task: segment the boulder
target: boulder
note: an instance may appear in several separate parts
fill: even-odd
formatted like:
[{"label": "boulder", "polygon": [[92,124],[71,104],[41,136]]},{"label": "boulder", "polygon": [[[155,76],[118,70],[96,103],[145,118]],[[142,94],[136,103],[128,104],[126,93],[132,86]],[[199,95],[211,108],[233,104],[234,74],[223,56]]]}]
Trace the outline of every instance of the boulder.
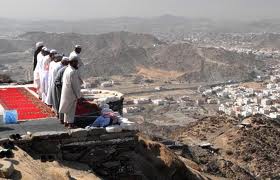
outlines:
[{"label": "boulder", "polygon": [[12,162],[5,160],[0,160],[0,177],[3,178],[8,178],[13,174],[14,170],[15,170],[13,165]]}]

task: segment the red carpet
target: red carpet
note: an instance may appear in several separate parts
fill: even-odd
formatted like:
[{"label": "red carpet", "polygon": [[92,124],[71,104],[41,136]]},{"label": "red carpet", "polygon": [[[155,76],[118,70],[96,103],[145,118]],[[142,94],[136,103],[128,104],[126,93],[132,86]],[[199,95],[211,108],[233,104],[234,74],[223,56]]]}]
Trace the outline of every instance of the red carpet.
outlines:
[{"label": "red carpet", "polygon": [[99,109],[97,105],[96,104],[92,104],[86,101],[85,101],[81,103],[78,102],[77,104],[76,111],[76,113],[74,114],[79,115],[85,115],[96,112],[99,112]]},{"label": "red carpet", "polygon": [[[79,102],[77,103],[76,112],[75,114],[78,115],[85,115],[90,114],[94,112],[98,112],[99,110],[97,105],[95,104],[90,103],[86,101],[82,102]],[[36,93],[37,92],[36,88],[32,87],[28,87],[28,89]]]},{"label": "red carpet", "polygon": [[[18,119],[19,121],[28,120],[36,120],[51,117],[55,117],[54,113],[52,113],[51,109],[40,100],[38,99],[24,88],[7,88],[3,89],[0,89],[0,104],[7,110],[17,110],[18,114]],[[78,102],[77,106],[75,115],[82,115],[86,116],[87,115],[95,112],[99,112],[98,106],[96,104],[92,104],[86,101],[82,102]],[[34,91],[32,92],[36,92],[36,88],[29,87],[28,89]]]},{"label": "red carpet", "polygon": [[24,120],[34,120],[43,118],[54,117],[54,115],[51,111],[51,109],[38,99],[25,89],[23,88],[8,88],[4,89],[0,89],[0,104],[7,110],[17,110],[18,114],[18,117],[19,121]]}]

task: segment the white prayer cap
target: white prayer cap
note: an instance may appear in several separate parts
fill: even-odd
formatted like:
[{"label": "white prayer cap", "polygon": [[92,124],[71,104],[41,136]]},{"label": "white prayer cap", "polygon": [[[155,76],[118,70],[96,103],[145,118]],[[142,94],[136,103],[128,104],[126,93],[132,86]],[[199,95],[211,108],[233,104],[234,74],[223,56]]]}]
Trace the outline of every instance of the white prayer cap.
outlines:
[{"label": "white prayer cap", "polygon": [[69,58],[65,56],[63,56],[61,61],[69,61]]},{"label": "white prayer cap", "polygon": [[47,47],[44,46],[42,49],[42,50],[47,51],[49,51]]},{"label": "white prayer cap", "polygon": [[54,49],[53,49],[49,52],[52,54],[57,54],[57,51]]},{"label": "white prayer cap", "polygon": [[81,45],[75,45],[75,48],[81,48]]},{"label": "white prayer cap", "polygon": [[45,48],[44,51],[49,52],[51,51],[47,48]]},{"label": "white prayer cap", "polygon": [[36,49],[37,49],[42,46],[44,46],[43,42],[37,42],[36,45]]},{"label": "white prayer cap", "polygon": [[74,61],[75,60],[79,61],[79,56],[75,55],[70,57],[69,56],[69,61]]}]

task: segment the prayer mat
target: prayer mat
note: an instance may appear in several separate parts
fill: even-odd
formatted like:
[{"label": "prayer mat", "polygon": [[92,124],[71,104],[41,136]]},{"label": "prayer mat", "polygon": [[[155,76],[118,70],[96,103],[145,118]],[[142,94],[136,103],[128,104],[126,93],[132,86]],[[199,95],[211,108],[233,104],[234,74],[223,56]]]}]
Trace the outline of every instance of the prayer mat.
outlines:
[{"label": "prayer mat", "polygon": [[37,98],[24,88],[3,88],[1,89],[0,90],[0,103],[6,111],[7,110],[17,110],[18,116],[18,121],[35,120],[53,117],[55,117],[55,115],[47,105]]},{"label": "prayer mat", "polygon": [[[99,112],[100,111],[97,105],[89,102],[87,101],[83,101],[85,102],[78,102],[77,105],[75,115],[80,116],[86,116],[91,114],[95,114]],[[28,87],[28,89],[36,93],[37,95],[36,91],[36,88],[32,87]]]},{"label": "prayer mat", "polygon": [[76,111],[75,115],[84,116],[91,114],[97,113],[100,112],[100,111],[97,105],[95,104],[93,104],[87,101],[82,101],[84,102],[78,102],[77,104]]}]

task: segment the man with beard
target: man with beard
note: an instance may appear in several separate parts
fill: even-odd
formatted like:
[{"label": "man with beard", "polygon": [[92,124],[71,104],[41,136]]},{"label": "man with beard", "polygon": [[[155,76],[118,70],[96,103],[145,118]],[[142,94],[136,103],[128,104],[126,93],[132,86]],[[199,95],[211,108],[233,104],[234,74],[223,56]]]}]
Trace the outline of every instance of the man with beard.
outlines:
[{"label": "man with beard", "polygon": [[81,86],[81,82],[79,76],[78,68],[79,58],[78,56],[72,56],[69,60],[69,64],[65,71],[63,75],[62,82],[63,80],[62,88],[60,105],[59,109],[59,113],[64,113],[64,122],[66,127],[70,128],[74,128],[74,123],[75,113],[77,102],[81,97],[81,92],[80,94]]}]

